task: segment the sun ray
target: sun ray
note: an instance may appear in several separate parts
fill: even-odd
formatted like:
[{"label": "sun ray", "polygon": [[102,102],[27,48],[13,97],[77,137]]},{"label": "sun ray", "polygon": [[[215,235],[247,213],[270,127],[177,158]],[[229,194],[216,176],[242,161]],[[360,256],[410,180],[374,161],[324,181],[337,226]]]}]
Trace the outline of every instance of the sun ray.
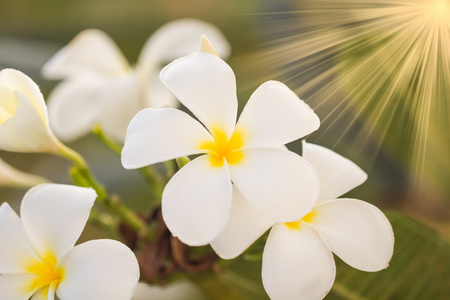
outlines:
[{"label": "sun ray", "polygon": [[338,124],[343,127],[343,135],[335,134],[335,145],[343,139],[351,140],[362,149],[369,150],[375,155],[382,146],[390,146],[410,166],[412,179],[417,183],[450,177],[450,104],[450,0],[303,0],[294,2],[296,6],[290,11],[266,15],[262,23],[271,36],[260,52],[252,54],[258,67],[277,79],[285,81],[320,114],[323,123],[319,138],[325,138]]}]

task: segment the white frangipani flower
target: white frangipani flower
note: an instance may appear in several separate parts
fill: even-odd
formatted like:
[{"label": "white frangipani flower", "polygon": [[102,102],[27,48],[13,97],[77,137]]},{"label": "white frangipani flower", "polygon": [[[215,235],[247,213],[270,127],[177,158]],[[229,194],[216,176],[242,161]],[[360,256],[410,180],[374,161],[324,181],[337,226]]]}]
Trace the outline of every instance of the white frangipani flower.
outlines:
[{"label": "white frangipani flower", "polygon": [[31,298],[33,300],[53,300],[56,294],[60,300],[129,300],[139,278],[139,267],[133,252],[120,242],[109,240],[93,240],[74,246],[85,225],[96,196],[94,190],[75,186],[52,184],[43,184],[30,189],[24,197],[21,206],[21,219],[6,202],[0,206],[0,282],[1,299],[22,300]]},{"label": "white frangipani flower", "polygon": [[[175,174],[165,187],[162,197],[162,211],[164,219],[172,234],[188,245],[203,245],[212,241],[224,228],[230,212],[233,182],[248,202],[262,213],[284,223],[296,220],[312,208],[318,192],[318,180],[312,166],[297,154],[280,148],[284,144],[305,136],[319,127],[320,121],[312,109],[295,95],[290,89],[280,82],[270,81],[263,84],[252,94],[236,125],[237,111],[236,82],[232,69],[219,57],[207,52],[198,52],[175,61],[161,71],[161,80],[200,121],[177,109],[145,109],[138,113],[129,125],[122,155],[122,163],[125,168],[132,169],[187,155],[206,154],[194,159]],[[203,38],[202,49],[210,49],[207,39]]]},{"label": "white frangipani flower", "polygon": [[245,203],[240,195],[236,193],[228,224],[225,229],[211,244],[220,257],[228,259],[238,256],[269,228],[273,226],[268,237],[263,254],[262,269],[262,278],[265,289],[272,300],[322,299],[332,287],[335,276],[335,265],[332,251],[352,267],[365,271],[378,271],[387,267],[393,253],[394,238],[392,228],[387,218],[378,208],[361,200],[351,199],[335,199],[366,181],[367,175],[356,164],[332,151],[320,146],[303,142],[303,157],[313,165],[318,174],[320,182],[320,193],[315,207],[302,215],[298,221],[286,223],[276,222],[263,215]]},{"label": "white frangipani flower", "polygon": [[191,300],[206,300],[205,296],[202,292],[196,285],[189,281],[185,280],[181,280],[169,284],[166,286],[159,286],[153,285],[153,286],[143,283],[138,283],[135,290],[132,300],[148,300],[152,299],[161,300],[172,300],[176,299]]},{"label": "white frangipani flower", "polygon": [[60,143],[55,137],[49,126],[46,104],[38,86],[27,76],[19,71],[11,69],[4,69],[0,71],[0,149],[8,151],[19,152],[46,152],[55,153],[59,151]]},{"label": "white frangipani flower", "polygon": [[39,176],[26,173],[19,170],[13,167],[1,159],[0,160],[0,186],[11,187],[24,187],[28,188],[36,185],[49,182],[48,180],[44,178]]},{"label": "white frangipani flower", "polygon": [[95,29],[88,29],[78,34],[67,46],[62,49],[49,61],[45,64],[42,70],[44,77],[51,79],[64,79],[62,83],[56,87],[49,98],[49,113],[51,126],[57,136],[65,141],[72,141],[88,133],[95,124],[99,124],[104,131],[118,141],[123,142],[128,124],[134,115],[143,108],[152,107],[157,108],[177,106],[175,98],[159,79],[159,74],[163,64],[182,56],[187,55],[197,50],[199,37],[203,34],[207,34],[218,47],[219,54],[224,58],[228,57],[230,50],[229,44],[219,30],[211,24],[196,19],[182,19],[168,23],[153,33],[144,46],[135,68],[130,66],[112,39],[103,32]]}]

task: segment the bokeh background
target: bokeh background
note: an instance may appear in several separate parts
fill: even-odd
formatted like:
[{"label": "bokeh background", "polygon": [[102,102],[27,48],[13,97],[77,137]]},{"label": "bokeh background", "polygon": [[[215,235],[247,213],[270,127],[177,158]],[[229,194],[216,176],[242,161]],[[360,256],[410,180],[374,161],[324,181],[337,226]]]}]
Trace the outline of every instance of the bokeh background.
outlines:
[{"label": "bokeh background", "polygon": [[[172,20],[189,17],[211,22],[221,29],[232,45],[232,55],[228,62],[236,73],[241,110],[253,91],[263,82],[270,79],[282,80],[313,108],[322,120],[321,128],[307,139],[328,147],[356,162],[368,173],[370,179],[347,196],[368,201],[382,208],[391,220],[396,234],[395,254],[390,266],[386,271],[370,274],[354,270],[339,261],[336,282],[327,299],[448,299],[450,295],[450,34],[450,0],[444,0],[227,0],[155,0],[151,1],[95,0],[66,1],[48,0],[0,0],[0,68],[11,67],[22,71],[39,83],[45,98],[57,83],[45,80],[40,76],[40,67],[58,50],[85,28],[98,28],[109,34],[132,64],[136,61],[142,46],[154,30]],[[266,299],[260,280],[260,255],[264,243],[263,239],[234,261],[223,263],[218,270],[191,277],[211,299]],[[148,209],[144,198],[149,189],[137,172],[123,170],[118,157],[92,135],[69,145],[84,155],[96,175],[112,192],[120,193],[129,206],[143,213]],[[69,183],[67,172],[70,163],[60,158],[48,155],[0,152],[0,157],[18,169],[44,176],[58,183]],[[17,209],[25,190],[0,188],[0,202],[7,201]],[[83,238],[97,238],[109,235],[91,225]],[[297,142],[288,146],[301,154],[301,144]]]}]

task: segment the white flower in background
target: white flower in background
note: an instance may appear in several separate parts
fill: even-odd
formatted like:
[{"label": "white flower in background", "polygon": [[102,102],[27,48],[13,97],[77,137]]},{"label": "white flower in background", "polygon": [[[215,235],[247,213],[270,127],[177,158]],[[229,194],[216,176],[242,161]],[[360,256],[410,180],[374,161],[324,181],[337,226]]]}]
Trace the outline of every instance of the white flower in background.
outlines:
[{"label": "white flower in background", "polygon": [[20,171],[8,164],[0,158],[0,186],[9,187],[24,187],[28,188],[36,185],[49,182],[48,180],[42,177],[35,175],[30,174]]},{"label": "white flower in background", "polygon": [[224,58],[228,57],[230,50],[229,44],[219,30],[211,24],[196,19],[182,19],[168,23],[153,33],[144,46],[135,68],[130,66],[112,39],[100,30],[92,29],[86,30],[78,34],[69,44],[58,52],[42,69],[43,76],[49,79],[64,79],[62,83],[58,85],[49,97],[49,113],[51,126],[57,136],[65,141],[72,141],[88,133],[95,124],[99,124],[106,133],[118,141],[123,142],[127,127],[133,116],[143,108],[151,107],[155,108],[172,107],[177,105],[175,98],[159,79],[159,74],[163,64],[196,51],[201,34],[207,34],[216,45],[220,56]]},{"label": "white flower in background", "polygon": [[56,139],[49,126],[46,104],[38,86],[27,76],[19,71],[11,69],[4,69],[0,71],[0,149],[3,150],[17,152],[48,152],[52,153],[59,152],[59,148],[60,142]]},{"label": "white flower in background", "polygon": [[207,299],[200,289],[196,285],[189,281],[185,280],[182,280],[171,283],[166,286],[153,286],[143,283],[138,283],[135,290],[132,300],[148,300],[152,299],[159,300],[172,300],[176,299],[189,300],[205,300]]},{"label": "white flower in background", "polygon": [[21,206],[21,219],[6,202],[0,206],[0,283],[1,299],[22,300],[32,298],[32,300],[53,300],[56,294],[60,300],[129,300],[139,278],[139,268],[136,258],[131,250],[121,243],[113,240],[93,240],[74,246],[84,227],[96,197],[95,192],[91,189],[65,185],[43,184],[30,189],[24,196]]},{"label": "white flower in background", "polygon": [[335,265],[332,252],[352,267],[365,271],[378,271],[387,267],[393,252],[394,238],[391,225],[383,213],[371,204],[356,199],[334,199],[365,182],[367,175],[356,164],[332,151],[320,146],[303,142],[303,157],[313,165],[318,174],[320,182],[320,193],[315,207],[306,213],[297,221],[286,223],[276,222],[262,215],[245,203],[240,194],[236,195],[229,221],[225,229],[211,244],[220,257],[227,259],[234,258],[241,253],[273,225],[264,249],[262,265],[262,278],[265,289],[272,300],[322,299],[330,290],[335,278]]},{"label": "white flower in background", "polygon": [[[144,109],[136,115],[129,125],[122,154],[122,163],[125,168],[132,169],[187,155],[205,154],[194,159],[175,174],[165,187],[162,197],[162,209],[163,217],[172,234],[188,245],[203,245],[212,241],[223,230],[228,218],[232,200],[232,181],[248,202],[262,213],[278,221],[287,222],[297,220],[312,208],[318,193],[318,179],[311,165],[298,155],[281,148],[282,145],[307,135],[319,127],[320,121],[312,109],[295,95],[290,89],[280,82],[270,81],[263,84],[252,94],[236,125],[237,111],[236,82],[232,69],[219,57],[207,52],[198,52],[173,62],[162,70],[161,79],[177,97],[200,121],[177,109]],[[201,49],[211,51],[211,44],[203,37]]]}]

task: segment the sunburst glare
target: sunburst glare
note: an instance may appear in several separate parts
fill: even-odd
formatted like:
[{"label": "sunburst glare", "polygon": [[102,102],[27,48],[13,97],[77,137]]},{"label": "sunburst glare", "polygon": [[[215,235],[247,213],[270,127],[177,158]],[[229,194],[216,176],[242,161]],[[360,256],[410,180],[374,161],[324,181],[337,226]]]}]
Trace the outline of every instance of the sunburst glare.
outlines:
[{"label": "sunburst glare", "polygon": [[265,49],[257,54],[259,67],[276,77],[285,80],[304,99],[318,111],[324,123],[321,130],[324,137],[337,122],[345,127],[344,134],[340,135],[335,143],[348,136],[356,144],[371,152],[373,159],[383,144],[392,148],[411,169],[411,174],[416,183],[433,181],[449,177],[450,154],[450,104],[450,0],[304,0],[295,2],[288,11],[266,15],[264,22],[271,35]]}]

